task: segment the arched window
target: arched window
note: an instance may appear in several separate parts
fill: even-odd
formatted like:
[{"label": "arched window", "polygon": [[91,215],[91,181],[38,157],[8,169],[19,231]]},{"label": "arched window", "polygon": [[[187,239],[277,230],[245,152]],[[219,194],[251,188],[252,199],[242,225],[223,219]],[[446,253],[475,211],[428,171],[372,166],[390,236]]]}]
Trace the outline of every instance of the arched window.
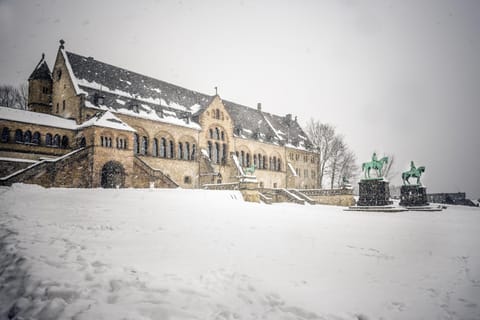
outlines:
[{"label": "arched window", "polygon": [[169,158],[174,158],[174,143],[171,139],[169,142]]},{"label": "arched window", "polygon": [[52,134],[48,133],[47,132],[45,139],[45,145],[47,146],[51,146],[52,144]]},{"label": "arched window", "polygon": [[219,130],[218,128],[215,128],[215,139],[219,140],[220,139],[220,135]]},{"label": "arched window", "polygon": [[209,129],[209,138],[211,139],[215,138],[213,136],[213,129]]},{"label": "arched window", "polygon": [[133,150],[134,148],[134,154],[139,154],[139,137],[137,133],[134,133],[134,145]]},{"label": "arched window", "polygon": [[218,109],[215,110],[216,119],[220,119],[220,110]]},{"label": "arched window", "polygon": [[177,153],[178,159],[182,159],[183,157],[183,146],[182,142],[179,142],[178,145],[178,155]]},{"label": "arched window", "polygon": [[32,143],[36,145],[39,145],[40,143],[41,136],[39,132],[37,131],[35,132],[34,133],[32,139]]},{"label": "arched window", "polygon": [[257,158],[257,154],[254,154],[253,157],[253,163],[256,168],[258,168]]},{"label": "arched window", "polygon": [[267,169],[267,160],[266,156],[263,156],[262,159],[263,160],[262,163],[262,167],[263,169]]},{"label": "arched window", "polygon": [[221,131],[221,140],[224,141],[225,140],[225,136],[224,131]]},{"label": "arched window", "polygon": [[222,146],[222,163],[226,163],[227,157],[227,146],[228,145],[224,144]]},{"label": "arched window", "polygon": [[31,143],[32,138],[32,134],[30,130],[27,130],[24,134],[24,143]]},{"label": "arched window", "polygon": [[84,137],[82,137],[80,141],[80,147],[85,147],[86,145],[86,138]]},{"label": "arched window", "polygon": [[160,153],[160,157],[165,158],[166,156],[166,150],[167,152],[166,147],[167,149],[166,143],[166,139],[162,137],[161,140]]},{"label": "arched window", "polygon": [[272,167],[274,168],[272,168],[275,172],[277,169],[277,163],[276,158],[274,155],[272,162],[273,160],[273,166]]},{"label": "arched window", "polygon": [[245,164],[245,152],[243,151],[241,151],[240,164],[242,166],[246,165]]},{"label": "arched window", "polygon": [[[69,141],[68,137],[64,135],[62,138],[61,145],[62,148],[68,148]],[[111,145],[111,138],[110,140],[110,147]]]},{"label": "arched window", "polygon": [[215,159],[214,161],[215,163],[219,163],[220,161],[220,147],[219,143],[215,142],[215,156],[214,154]]},{"label": "arched window", "polygon": [[142,136],[141,155],[146,155],[148,150],[148,140],[146,136]]},{"label": "arched window", "polygon": [[157,138],[154,138],[153,140],[153,144],[152,155],[155,157],[159,156],[158,155],[158,142]]},{"label": "arched window", "polygon": [[23,141],[23,133],[21,129],[17,129],[15,132],[15,142],[20,143],[24,142]]},{"label": "arched window", "polygon": [[186,142],[185,145],[185,147],[184,160],[190,160],[190,146],[189,142]]},{"label": "arched window", "polygon": [[192,148],[191,159],[194,160],[195,160],[196,156],[196,145],[194,144],[192,144]]},{"label": "arched window", "polygon": [[5,142],[3,143],[9,142],[10,134],[10,129],[6,127],[5,126],[2,130],[1,142]]},{"label": "arched window", "polygon": [[277,160],[277,171],[281,171],[281,160],[279,157]]},{"label": "arched window", "polygon": [[53,139],[53,146],[58,147],[60,147],[60,135],[56,134]]},{"label": "arched window", "polygon": [[210,159],[212,159],[212,143],[213,142],[209,141],[207,143],[207,152]]},{"label": "arched window", "polygon": [[246,166],[249,167],[250,167],[250,155],[248,152],[246,155]]}]

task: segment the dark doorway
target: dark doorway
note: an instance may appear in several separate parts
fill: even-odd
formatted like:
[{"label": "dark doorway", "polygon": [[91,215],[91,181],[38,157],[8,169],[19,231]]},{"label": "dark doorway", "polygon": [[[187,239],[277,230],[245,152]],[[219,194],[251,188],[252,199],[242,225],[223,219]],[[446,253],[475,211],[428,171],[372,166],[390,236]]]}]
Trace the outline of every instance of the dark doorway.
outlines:
[{"label": "dark doorway", "polygon": [[102,167],[101,186],[104,188],[119,188],[124,187],[125,175],[124,169],[122,165],[118,162],[114,161],[109,161]]}]

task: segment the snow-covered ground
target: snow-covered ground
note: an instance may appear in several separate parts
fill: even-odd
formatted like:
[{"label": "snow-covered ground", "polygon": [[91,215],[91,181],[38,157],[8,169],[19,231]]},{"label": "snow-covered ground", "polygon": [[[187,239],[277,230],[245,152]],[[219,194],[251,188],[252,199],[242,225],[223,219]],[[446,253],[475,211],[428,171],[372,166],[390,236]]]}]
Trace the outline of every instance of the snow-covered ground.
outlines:
[{"label": "snow-covered ground", "polygon": [[44,189],[37,186],[15,185],[0,191],[0,320],[15,316],[19,319],[312,319],[480,319],[480,212],[479,208],[453,207],[441,212],[372,213],[345,212],[339,207],[285,204],[263,205],[243,202],[238,191],[158,190]]}]

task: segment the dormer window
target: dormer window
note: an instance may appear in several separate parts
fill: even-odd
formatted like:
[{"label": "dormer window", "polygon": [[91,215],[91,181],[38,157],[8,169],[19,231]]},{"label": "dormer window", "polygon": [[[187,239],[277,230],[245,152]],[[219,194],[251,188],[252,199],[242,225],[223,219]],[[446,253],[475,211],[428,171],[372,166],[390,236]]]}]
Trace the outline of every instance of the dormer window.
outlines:
[{"label": "dormer window", "polygon": [[99,106],[99,105],[103,105],[104,103],[104,96],[100,95],[97,93],[95,93],[94,98],[94,105]]},{"label": "dormer window", "polygon": [[132,104],[129,106],[129,110],[130,110],[136,113],[139,113],[139,108],[138,104]]},{"label": "dormer window", "polygon": [[235,134],[239,136],[242,135],[242,128],[240,127],[236,127],[235,130]]}]

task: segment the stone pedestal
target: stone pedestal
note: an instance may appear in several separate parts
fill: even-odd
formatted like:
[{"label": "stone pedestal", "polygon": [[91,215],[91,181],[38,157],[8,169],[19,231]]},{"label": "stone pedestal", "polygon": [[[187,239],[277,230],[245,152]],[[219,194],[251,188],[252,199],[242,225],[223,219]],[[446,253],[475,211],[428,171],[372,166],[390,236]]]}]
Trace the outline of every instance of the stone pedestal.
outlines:
[{"label": "stone pedestal", "polygon": [[359,199],[356,206],[385,206],[390,205],[394,202],[390,201],[389,182],[382,179],[366,179],[359,182]]},{"label": "stone pedestal", "polygon": [[402,206],[409,207],[425,206],[429,205],[427,200],[426,187],[421,186],[417,185],[403,185],[401,188],[401,199],[399,204]]},{"label": "stone pedestal", "polygon": [[258,183],[255,178],[250,180],[246,179],[242,179],[244,180],[239,183],[239,189],[244,199],[244,201],[251,202],[260,202],[260,197],[258,189]]}]

